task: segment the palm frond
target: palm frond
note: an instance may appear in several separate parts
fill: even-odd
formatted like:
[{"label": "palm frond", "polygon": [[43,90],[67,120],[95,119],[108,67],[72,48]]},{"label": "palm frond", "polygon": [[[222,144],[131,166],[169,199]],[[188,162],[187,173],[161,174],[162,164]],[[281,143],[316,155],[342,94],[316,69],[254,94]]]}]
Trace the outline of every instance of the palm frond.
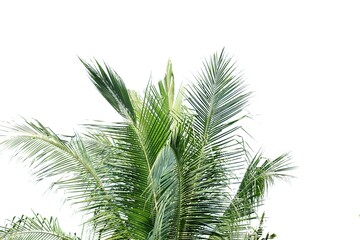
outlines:
[{"label": "palm frond", "polygon": [[[23,119],[22,121],[4,123],[1,127],[2,132],[7,134],[1,138],[0,145],[1,149],[10,149],[17,153],[15,157],[20,160],[29,163],[31,170],[37,181],[47,178],[53,181],[51,187],[65,190],[66,200],[78,206],[80,210],[92,215],[105,205],[107,209],[119,208],[112,203],[112,194],[109,190],[108,183],[108,169],[105,163],[109,156],[109,145],[104,149],[104,141],[102,145],[99,141],[93,141],[82,139],[77,133],[69,139],[62,139],[50,129],[44,126],[39,122],[33,119],[32,121]],[[121,220],[117,223],[120,227]]]},{"label": "palm frond", "polygon": [[179,183],[179,211],[176,217],[176,226],[177,232],[176,239],[206,239],[210,236],[221,236],[217,229],[217,225],[221,223],[221,217],[230,203],[230,194],[227,194],[231,180],[232,171],[241,167],[242,163],[242,148],[232,139],[237,128],[233,126],[238,120],[235,116],[240,113],[245,105],[249,94],[245,92],[245,89],[240,78],[234,74],[234,67],[223,52],[219,55],[215,54],[209,61],[204,63],[204,68],[197,78],[197,84],[190,87],[187,93],[187,100],[192,108],[182,114],[191,115],[181,119],[188,119],[178,126],[180,131],[173,134],[172,147],[177,156],[177,163]]},{"label": "palm frond", "polygon": [[175,96],[175,90],[174,75],[172,69],[172,64],[170,60],[169,59],[167,66],[166,73],[163,81],[159,81],[158,83],[159,91],[161,95],[165,100],[165,105],[163,105],[169,109],[171,109],[173,105]]},{"label": "palm frond", "polygon": [[64,232],[61,228],[59,224],[57,219],[51,217],[47,219],[38,214],[34,214],[33,217],[24,216],[19,217],[15,217],[4,226],[0,228],[0,239],[3,240],[59,240],[79,240],[81,239],[75,235],[77,234],[69,234]]},{"label": "palm frond", "polygon": [[13,150],[17,153],[15,157],[22,161],[29,161],[33,171],[38,181],[46,178],[58,176],[63,174],[67,175],[85,173],[89,179],[91,179],[96,187],[103,190],[103,185],[96,171],[95,167],[87,157],[85,148],[82,145],[81,140],[78,135],[74,136],[71,140],[63,139],[54,133],[51,129],[46,127],[36,120],[28,120],[22,119],[22,121],[15,122],[9,122],[2,124],[0,131],[6,133],[6,137],[3,137],[0,142],[0,146],[4,149],[9,149]]},{"label": "palm frond", "polygon": [[134,108],[131,101],[130,95],[127,89],[125,84],[119,75],[105,63],[105,70],[96,59],[94,64],[92,65],[81,59],[80,60],[83,64],[87,70],[91,80],[96,87],[103,96],[121,116],[125,117],[125,119],[131,120],[136,123],[136,118]]},{"label": "palm frond", "polygon": [[154,227],[148,239],[170,239],[175,236],[174,232],[174,228],[176,212],[179,206],[179,202],[177,201],[179,192],[179,181],[177,167],[177,158],[173,150],[170,146],[166,146],[159,154],[152,168],[151,173],[150,187],[156,197],[157,201],[157,207],[158,209],[154,218]]},{"label": "palm frond", "polygon": [[188,101],[196,114],[196,122],[195,127],[198,133],[202,135],[207,143],[215,142],[224,138],[229,139],[234,135],[229,134],[234,131],[232,128],[237,121],[236,116],[243,111],[247,104],[250,93],[246,91],[246,87],[241,76],[235,72],[235,65],[230,58],[227,57],[225,52],[223,49],[220,54],[215,54],[207,61],[205,61],[202,71],[196,76],[196,84],[194,84],[189,88],[187,93],[188,97]]},{"label": "palm frond", "polygon": [[[110,170],[107,175],[109,179],[109,184],[107,187],[114,197],[114,202],[118,208],[118,214],[122,216],[126,221],[130,229],[138,230],[132,232],[135,238],[142,239],[146,238],[153,229],[153,218],[159,210],[156,196],[149,186],[155,182],[151,173],[154,164],[160,153],[168,141],[170,134],[170,128],[172,121],[168,109],[164,108],[164,100],[151,83],[149,83],[144,95],[142,106],[136,114],[138,117],[137,122],[115,123],[105,125],[97,124],[93,124],[89,127],[97,133],[101,132],[110,138],[114,141],[113,154],[107,163]],[[101,218],[98,218],[97,225],[102,224],[104,231],[110,230],[114,227],[104,222],[109,222],[106,216],[113,218],[111,215],[103,213]]]},{"label": "palm frond", "polygon": [[266,193],[270,186],[274,184],[276,179],[282,180],[286,180],[290,178],[289,172],[295,168],[291,164],[289,155],[287,154],[282,155],[273,160],[268,159],[262,156],[262,155],[259,151],[255,156],[251,158],[244,174],[240,182],[237,192],[228,208],[224,213],[224,222],[219,226],[226,235],[231,235],[238,232],[246,232],[249,230],[243,226],[247,221],[249,225],[251,220],[256,219],[256,209],[263,203]]}]

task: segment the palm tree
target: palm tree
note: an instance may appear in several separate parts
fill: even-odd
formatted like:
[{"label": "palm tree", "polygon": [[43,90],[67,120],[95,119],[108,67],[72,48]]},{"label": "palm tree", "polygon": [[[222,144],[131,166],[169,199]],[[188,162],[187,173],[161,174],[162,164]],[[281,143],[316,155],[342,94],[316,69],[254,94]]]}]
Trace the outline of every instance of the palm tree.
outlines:
[{"label": "palm tree", "polygon": [[[124,82],[116,72],[106,64],[101,64],[96,61],[89,63],[81,59],[93,83],[103,96],[121,116],[119,122],[110,123],[95,121],[82,126],[82,130],[71,136],[58,135],[38,121],[23,119],[2,124],[0,146],[4,149],[11,149],[21,161],[29,162],[33,174],[37,180],[49,179],[53,182],[51,187],[64,190],[68,201],[79,211],[83,212],[87,219],[84,224],[92,230],[94,239],[250,239],[252,220],[257,218],[257,207],[262,204],[268,187],[277,179],[286,179],[291,168],[289,157],[285,154],[273,160],[264,158],[260,153],[252,155],[245,141],[239,134],[242,128],[241,121],[246,115],[244,111],[250,95],[241,77],[236,72],[235,64],[223,51],[213,55],[204,63],[203,68],[195,78],[195,83],[175,93],[175,85],[171,62],[169,61],[164,79],[156,85],[149,82],[143,95],[127,89]],[[33,216],[15,217],[0,229],[0,239],[81,239],[73,234],[68,234],[63,231],[55,218],[47,219],[37,214]]]}]

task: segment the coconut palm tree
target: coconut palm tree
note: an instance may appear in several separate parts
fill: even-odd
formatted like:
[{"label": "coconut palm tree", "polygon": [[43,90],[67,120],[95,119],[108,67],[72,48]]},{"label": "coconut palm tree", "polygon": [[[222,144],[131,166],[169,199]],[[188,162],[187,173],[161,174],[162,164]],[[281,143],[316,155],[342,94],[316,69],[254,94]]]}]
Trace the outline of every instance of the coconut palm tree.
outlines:
[{"label": "coconut palm tree", "polygon": [[[0,146],[4,149],[16,152],[16,158],[29,163],[32,173],[37,180],[50,179],[52,188],[64,190],[68,201],[87,217],[84,225],[91,229],[94,239],[250,239],[252,220],[257,218],[257,209],[263,202],[267,189],[277,178],[285,180],[291,167],[286,153],[273,160],[264,158],[260,153],[252,154],[241,136],[242,122],[250,95],[232,60],[222,51],[204,62],[203,68],[195,78],[195,83],[175,93],[175,84],[171,61],[167,67],[165,77],[155,85],[149,82],[143,95],[127,89],[121,77],[105,63],[82,61],[93,83],[102,95],[120,115],[119,121],[110,123],[96,121],[82,125],[81,130],[72,136],[60,136],[36,120],[23,119],[2,124]],[[0,239],[81,239],[74,234],[68,234],[63,231],[55,218],[47,219],[38,214],[16,217],[0,229]]]}]

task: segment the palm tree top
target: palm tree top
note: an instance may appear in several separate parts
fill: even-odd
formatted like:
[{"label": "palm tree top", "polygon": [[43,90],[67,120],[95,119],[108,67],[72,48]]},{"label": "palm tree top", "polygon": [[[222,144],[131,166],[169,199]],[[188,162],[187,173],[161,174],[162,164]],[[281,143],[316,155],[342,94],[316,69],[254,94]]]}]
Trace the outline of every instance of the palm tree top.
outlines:
[{"label": "palm tree top", "polygon": [[[195,77],[194,83],[175,92],[175,80],[171,61],[168,62],[165,77],[155,85],[149,81],[143,96],[128,89],[119,74],[109,66],[95,60],[91,63],[79,59],[85,67],[92,82],[101,94],[121,117],[118,122],[108,123],[99,121],[84,125],[81,133],[77,132],[70,138],[63,138],[38,121],[25,119],[0,124],[0,148],[16,152],[16,158],[29,163],[32,173],[39,181],[46,178],[55,179],[51,187],[65,190],[69,202],[86,216],[85,226],[89,227],[96,239],[249,239],[252,233],[251,222],[257,218],[257,206],[262,205],[267,190],[276,180],[289,178],[288,172],[292,169],[288,155],[284,154],[273,160],[264,158],[261,153],[252,154],[246,146],[245,140],[238,136],[250,95],[242,78],[237,72],[235,64],[223,50],[204,61],[203,67]],[[48,220],[39,215],[16,218],[0,229],[0,239],[81,239],[77,236],[63,233],[54,217]],[[235,192],[228,191],[234,186],[238,186]]]}]

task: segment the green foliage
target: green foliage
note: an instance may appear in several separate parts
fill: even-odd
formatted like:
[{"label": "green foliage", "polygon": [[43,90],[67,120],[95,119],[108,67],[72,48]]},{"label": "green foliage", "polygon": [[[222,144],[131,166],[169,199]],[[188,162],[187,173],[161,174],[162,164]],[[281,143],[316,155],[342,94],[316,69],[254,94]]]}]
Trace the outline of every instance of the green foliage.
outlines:
[{"label": "green foliage", "polygon": [[52,218],[48,219],[44,218],[38,214],[34,214],[31,218],[26,216],[16,217],[6,225],[0,228],[0,239],[23,240],[23,239],[32,240],[32,239],[37,240],[77,240],[80,239],[76,237],[76,235],[67,234],[63,232],[58,223],[57,219]]},{"label": "green foliage", "polygon": [[[204,62],[203,68],[195,78],[195,83],[185,89],[181,87],[178,93],[175,93],[175,84],[171,61],[169,61],[164,79],[155,86],[150,81],[143,95],[128,90],[119,75],[106,64],[101,64],[95,60],[93,64],[81,60],[88,72],[91,80],[101,94],[121,116],[119,122],[109,123],[98,121],[84,125],[82,133],[76,133],[71,137],[62,137],[43,125],[39,121],[23,119],[17,122],[6,122],[1,125],[0,134],[0,148],[13,150],[19,160],[30,163],[30,167],[37,180],[51,179],[53,188],[64,189],[68,200],[89,218],[84,224],[91,228],[96,239],[248,239],[251,229],[251,221],[256,218],[257,206],[262,205],[267,189],[278,179],[285,179],[289,177],[288,172],[291,168],[288,155],[282,155],[274,160],[266,159],[259,153],[254,156],[244,147],[246,143],[238,134],[250,94],[231,59],[222,51]],[[36,214],[34,218],[23,217],[14,219],[9,225],[1,229],[0,239],[76,239],[63,233],[54,219],[47,220]],[[229,190],[236,185],[237,189],[234,193]],[[263,239],[271,239],[275,236],[269,235]]]},{"label": "green foliage", "polygon": [[247,236],[247,240],[267,240],[274,239],[278,236],[276,234],[272,233],[273,234],[267,233],[264,237],[264,229],[265,213],[263,213],[260,219],[258,228],[253,230],[254,231]]}]

